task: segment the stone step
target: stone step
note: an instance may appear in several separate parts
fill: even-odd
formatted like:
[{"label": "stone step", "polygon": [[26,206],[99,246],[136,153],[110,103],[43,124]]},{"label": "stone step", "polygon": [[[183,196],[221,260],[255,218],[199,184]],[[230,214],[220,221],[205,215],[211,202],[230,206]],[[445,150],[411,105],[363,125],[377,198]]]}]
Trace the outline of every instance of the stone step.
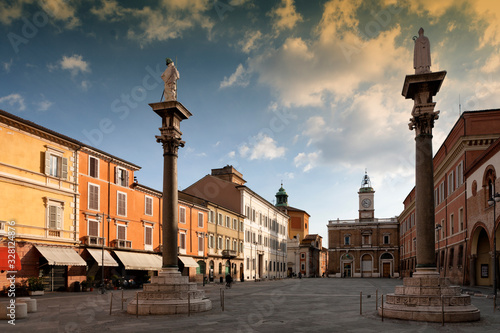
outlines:
[{"label": "stone step", "polygon": [[192,291],[188,292],[184,291],[170,292],[148,292],[144,291],[138,293],[139,300],[171,300],[175,299],[182,300],[188,300],[189,295],[191,295],[191,300],[202,299],[205,297],[205,292],[202,290],[198,290],[196,291]]},{"label": "stone step", "polygon": [[193,291],[197,290],[197,286],[196,283],[176,284],[163,284],[151,283],[149,284],[144,284],[143,286],[143,290],[147,292],[170,292],[189,291]]},{"label": "stone step", "polygon": [[461,291],[461,287],[457,286],[448,286],[444,287],[436,286],[396,286],[394,295],[410,295],[433,296],[438,296],[442,295],[451,296],[458,296],[462,295]]},{"label": "stone step", "polygon": [[406,295],[386,294],[386,303],[391,304],[397,305],[416,306],[441,306],[443,301],[445,306],[461,306],[470,305],[471,301],[470,296],[465,294],[457,296],[428,296]]}]

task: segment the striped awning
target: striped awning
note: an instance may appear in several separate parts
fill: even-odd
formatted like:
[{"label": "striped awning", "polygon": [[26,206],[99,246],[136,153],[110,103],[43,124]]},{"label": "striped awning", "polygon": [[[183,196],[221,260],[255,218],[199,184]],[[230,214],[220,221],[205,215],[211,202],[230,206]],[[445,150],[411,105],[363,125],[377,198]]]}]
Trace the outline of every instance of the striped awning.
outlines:
[{"label": "striped awning", "polygon": [[[98,266],[113,267],[115,267],[120,266],[119,265],[109,252],[105,250],[92,248],[87,248],[87,250],[94,259],[98,264]],[[103,252],[104,254],[104,264],[103,261]]]},{"label": "striped awning", "polygon": [[39,245],[35,245],[35,247],[46,260],[47,260],[49,265],[62,266],[87,266],[87,263],[79,255],[74,249],[66,247],[52,246]]},{"label": "striped awning", "polygon": [[161,255],[142,253],[123,251],[113,251],[124,266],[126,270],[152,270],[156,271],[161,270],[162,266],[162,259]]}]

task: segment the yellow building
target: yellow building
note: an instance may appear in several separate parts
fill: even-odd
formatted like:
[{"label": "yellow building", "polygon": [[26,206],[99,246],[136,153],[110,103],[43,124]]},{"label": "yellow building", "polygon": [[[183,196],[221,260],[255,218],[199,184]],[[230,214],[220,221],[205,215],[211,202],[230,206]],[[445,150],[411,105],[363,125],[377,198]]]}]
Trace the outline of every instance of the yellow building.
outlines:
[{"label": "yellow building", "polygon": [[[81,280],[85,273],[86,262],[79,256],[73,246],[79,242],[77,211],[79,203],[77,183],[77,151],[80,146],[77,141],[31,122],[0,110],[0,240],[0,247],[6,247],[8,243],[6,225],[11,227],[10,231],[14,231],[17,255],[21,262],[21,269],[14,273],[17,283],[31,276],[43,276],[45,290],[55,290],[69,287],[73,281]],[[7,284],[5,268],[1,268],[0,279],[0,287]]]},{"label": "yellow building", "polygon": [[243,281],[244,263],[243,264],[244,252],[243,244],[244,240],[244,216],[224,207],[214,203],[208,202],[207,206],[209,210],[207,231],[208,235],[208,255],[207,259],[208,265],[208,273],[209,281],[219,282],[221,277],[225,279],[226,274],[230,274],[235,282],[237,280]]}]

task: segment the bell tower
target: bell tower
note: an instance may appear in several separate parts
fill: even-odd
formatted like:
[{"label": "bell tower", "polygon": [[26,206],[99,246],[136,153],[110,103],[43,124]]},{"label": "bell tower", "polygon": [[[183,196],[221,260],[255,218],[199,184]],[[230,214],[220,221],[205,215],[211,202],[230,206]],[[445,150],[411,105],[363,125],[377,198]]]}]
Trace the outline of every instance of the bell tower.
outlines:
[{"label": "bell tower", "polygon": [[374,219],[374,194],[375,192],[372,187],[370,179],[365,170],[365,174],[362,181],[361,186],[358,193],[359,197],[359,221],[365,220],[369,220]]},{"label": "bell tower", "polygon": [[281,186],[279,190],[276,194],[276,202],[275,206],[278,207],[288,207],[288,196],[284,188],[283,189],[283,185],[281,182]]}]

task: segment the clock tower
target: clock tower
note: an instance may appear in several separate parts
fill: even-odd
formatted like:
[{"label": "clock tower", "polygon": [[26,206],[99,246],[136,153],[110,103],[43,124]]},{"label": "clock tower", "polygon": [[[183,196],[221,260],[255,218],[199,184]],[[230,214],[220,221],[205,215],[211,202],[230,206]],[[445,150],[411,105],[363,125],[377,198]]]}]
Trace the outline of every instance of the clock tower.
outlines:
[{"label": "clock tower", "polygon": [[375,192],[371,186],[370,178],[368,176],[366,170],[362,181],[361,186],[358,193],[359,197],[359,220],[361,221],[366,220],[370,220],[374,219],[374,194]]}]

